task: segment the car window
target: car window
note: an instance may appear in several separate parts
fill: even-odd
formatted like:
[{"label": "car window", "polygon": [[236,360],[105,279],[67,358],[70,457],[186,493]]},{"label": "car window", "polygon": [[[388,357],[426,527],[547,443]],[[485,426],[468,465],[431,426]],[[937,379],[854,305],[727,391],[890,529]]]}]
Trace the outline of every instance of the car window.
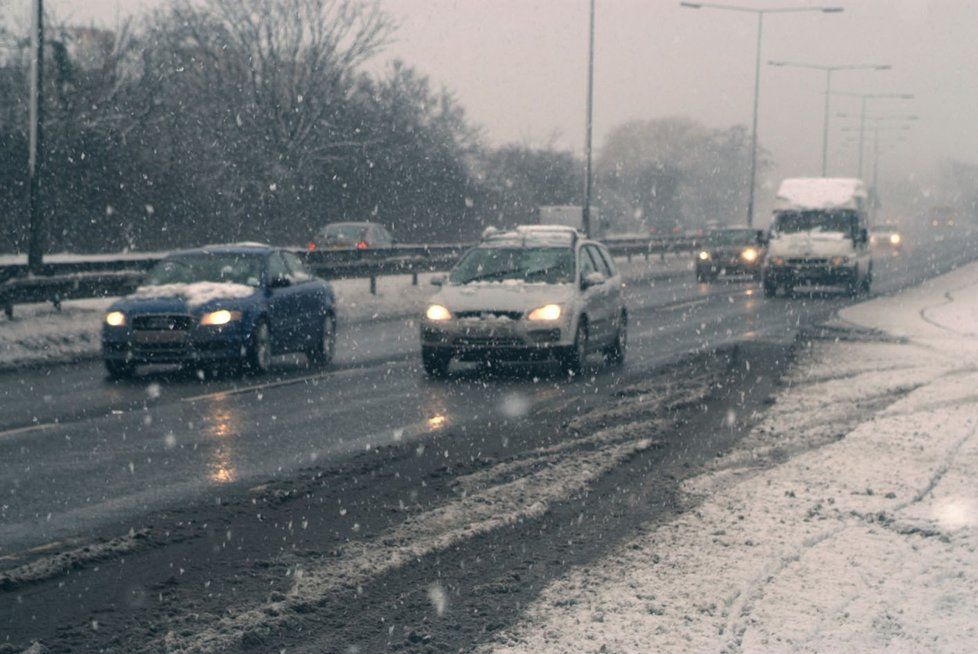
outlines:
[{"label": "car window", "polygon": [[475,282],[503,282],[516,280],[525,282],[550,284],[573,283],[574,264],[573,259],[573,251],[569,248],[545,247],[479,247],[469,251],[450,273],[449,280],[451,284],[467,284]]},{"label": "car window", "polygon": [[608,271],[608,276],[613,277],[618,274],[618,270],[615,266],[615,261],[610,252],[602,246],[598,245],[596,249],[601,256],[601,258],[604,262],[605,267]]},{"label": "car window", "polygon": [[291,275],[280,253],[278,252],[272,252],[267,259],[267,269],[268,279],[274,279],[280,277],[287,277]]},{"label": "car window", "polygon": [[596,272],[599,270],[588,252],[588,247],[582,247],[579,256],[581,276],[582,279],[592,272]]},{"label": "car window", "polygon": [[598,247],[589,244],[585,249],[587,249],[593,260],[597,270],[607,277],[612,277],[612,272],[608,265]]},{"label": "car window", "polygon": [[287,267],[296,281],[307,281],[312,278],[312,275],[298,256],[292,252],[284,251],[281,253]]}]

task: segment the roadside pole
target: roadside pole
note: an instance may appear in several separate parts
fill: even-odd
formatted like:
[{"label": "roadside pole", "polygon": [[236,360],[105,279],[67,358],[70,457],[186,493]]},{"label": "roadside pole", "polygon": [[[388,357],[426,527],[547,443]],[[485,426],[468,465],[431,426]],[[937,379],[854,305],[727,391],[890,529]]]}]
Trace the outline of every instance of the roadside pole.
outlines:
[{"label": "roadside pole", "polygon": [[29,184],[28,201],[29,227],[28,268],[33,273],[39,273],[43,263],[43,253],[45,248],[41,180],[43,169],[43,61],[44,43],[43,0],[33,0],[32,16],[29,127],[29,159],[28,164]]},{"label": "roadside pole", "polygon": [[584,200],[582,208],[582,227],[585,235],[591,236],[590,216],[592,189],[592,126],[593,104],[593,77],[594,41],[595,0],[590,0],[589,33],[587,84],[586,119],[585,150],[585,169]]}]

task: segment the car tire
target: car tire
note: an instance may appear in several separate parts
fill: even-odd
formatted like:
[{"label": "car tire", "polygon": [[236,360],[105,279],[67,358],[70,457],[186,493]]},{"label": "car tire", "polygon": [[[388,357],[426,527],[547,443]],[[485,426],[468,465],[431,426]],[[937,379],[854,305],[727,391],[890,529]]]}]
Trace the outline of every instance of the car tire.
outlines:
[{"label": "car tire", "polygon": [[130,363],[125,361],[111,360],[106,359],[104,363],[107,372],[110,379],[115,380],[121,380],[133,378],[135,371],[135,366]]},{"label": "car tire", "polygon": [[870,267],[867,274],[863,280],[861,287],[861,292],[865,294],[870,294],[871,290],[873,278],[873,274],[872,267]]},{"label": "car tire", "polygon": [[604,352],[607,362],[611,365],[620,365],[624,363],[625,356],[627,348],[627,312],[622,311],[619,329],[614,342]]},{"label": "car tire", "polygon": [[447,376],[449,367],[451,360],[451,355],[434,348],[422,347],[421,355],[422,357],[422,366],[425,374],[431,378],[443,378]]},{"label": "car tire", "polygon": [[777,285],[770,281],[765,279],[763,282],[763,289],[764,297],[769,298],[775,298],[777,291]]},{"label": "car tire", "polygon": [[562,361],[562,367],[565,373],[571,376],[579,375],[583,371],[586,360],[588,341],[588,326],[585,317],[579,319],[573,345],[565,352]]},{"label": "car tire", "polygon": [[270,332],[267,321],[261,319],[256,324],[249,339],[246,349],[243,363],[246,371],[255,374],[264,374],[268,372],[271,366],[272,350]]},{"label": "car tire", "polygon": [[336,319],[332,314],[328,314],[324,317],[316,343],[305,353],[310,364],[319,367],[326,367],[331,363],[335,355],[336,337]]}]

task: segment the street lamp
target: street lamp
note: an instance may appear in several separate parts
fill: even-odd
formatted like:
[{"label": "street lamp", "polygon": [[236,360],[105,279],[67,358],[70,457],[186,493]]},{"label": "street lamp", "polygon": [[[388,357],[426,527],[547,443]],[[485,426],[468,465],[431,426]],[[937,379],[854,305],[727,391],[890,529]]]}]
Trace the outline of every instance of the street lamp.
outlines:
[{"label": "street lamp", "polygon": [[779,14],[809,12],[832,13],[841,13],[844,8],[835,6],[804,6],[796,7],[754,8],[707,2],[680,2],[680,6],[689,9],[713,9],[755,14],[757,18],[757,38],[755,72],[754,96],[751,141],[750,181],[747,212],[747,221],[749,226],[753,226],[755,189],[756,183],[758,107],[761,61],[761,50],[763,27],[763,19],[766,14]]},{"label": "street lamp", "polygon": [[831,84],[832,74],[837,71],[854,70],[874,70],[878,71],[889,70],[893,67],[887,64],[826,65],[780,61],[768,61],[769,65],[780,67],[788,67],[803,68],[824,71],[826,75],[825,88],[825,99],[822,152],[822,176],[827,177],[827,162],[829,135]]},{"label": "street lamp", "polygon": [[585,149],[585,178],[584,201],[582,208],[582,228],[586,236],[591,236],[590,222],[592,186],[592,127],[593,105],[593,78],[594,42],[595,0],[590,0],[589,13],[589,40],[587,81],[586,120]]},{"label": "street lamp", "polygon": [[868,100],[876,99],[896,99],[909,100],[914,99],[915,95],[907,93],[863,93],[841,92],[835,92],[833,94],[850,97],[856,97],[861,99],[860,122],[860,140],[858,160],[858,175],[861,179],[863,175],[864,141],[865,143],[865,123],[867,119],[866,112]]}]

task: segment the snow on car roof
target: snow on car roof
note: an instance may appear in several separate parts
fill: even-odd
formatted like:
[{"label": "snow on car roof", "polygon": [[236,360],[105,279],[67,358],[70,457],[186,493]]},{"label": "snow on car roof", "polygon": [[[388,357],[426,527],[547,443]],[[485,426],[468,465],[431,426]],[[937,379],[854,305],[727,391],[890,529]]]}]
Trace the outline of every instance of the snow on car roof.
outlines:
[{"label": "snow on car roof", "polygon": [[483,242],[497,244],[503,243],[507,245],[525,247],[555,246],[570,247],[574,245],[578,239],[584,237],[573,227],[558,225],[522,225],[510,230],[503,231],[490,228],[483,233]]},{"label": "snow on car roof", "polygon": [[864,183],[860,179],[850,178],[792,178],[783,180],[777,194],[778,210],[818,209],[860,209],[867,197]]}]

